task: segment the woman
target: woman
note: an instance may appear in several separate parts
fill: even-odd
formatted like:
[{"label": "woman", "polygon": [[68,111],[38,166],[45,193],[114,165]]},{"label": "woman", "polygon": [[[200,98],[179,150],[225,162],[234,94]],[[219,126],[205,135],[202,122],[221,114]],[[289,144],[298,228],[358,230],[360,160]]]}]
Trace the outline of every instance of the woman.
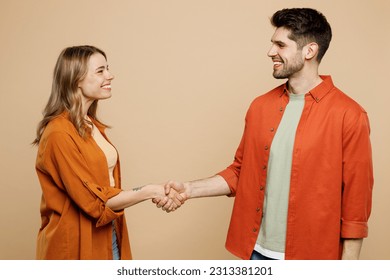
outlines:
[{"label": "woman", "polygon": [[108,139],[104,131],[108,127],[98,120],[96,114],[98,102],[111,97],[111,83],[114,77],[109,71],[105,52],[93,46],[77,46],[64,49],[58,58],[54,71],[51,94],[44,111],[44,116],[37,129],[37,136],[33,143],[39,145],[36,162],[36,169],[42,190],[42,198],[40,208],[42,224],[38,233],[36,259],[132,259],[131,251],[123,209],[145,200],[155,198],[164,198],[171,203],[169,210],[174,210],[181,205],[183,199],[180,195],[165,197],[163,185],[150,185],[126,191],[121,190],[119,158],[117,152]]}]

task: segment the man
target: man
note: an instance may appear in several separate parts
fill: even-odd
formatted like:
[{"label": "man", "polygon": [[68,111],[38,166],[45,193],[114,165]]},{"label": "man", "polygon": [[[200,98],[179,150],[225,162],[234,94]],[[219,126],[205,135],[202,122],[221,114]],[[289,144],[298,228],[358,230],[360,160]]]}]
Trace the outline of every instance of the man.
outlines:
[{"label": "man", "polygon": [[[166,190],[174,188],[188,198],[225,195],[236,196],[226,243],[226,247],[230,252],[243,259],[358,259],[363,240],[368,234],[367,222],[370,216],[373,181],[372,159],[369,135],[370,131],[367,113],[352,99],[335,87],[330,76],[320,76],[317,70],[331,40],[331,28],[325,17],[316,10],[306,8],[298,9],[281,9],[272,16],[271,23],[276,29],[271,39],[272,45],[268,53],[273,63],[273,76],[278,79],[289,79],[286,83],[255,99],[247,112],[244,133],[233,162],[228,168],[209,178],[183,183],[171,182],[166,185]],[[154,201],[165,210],[164,201]]]}]

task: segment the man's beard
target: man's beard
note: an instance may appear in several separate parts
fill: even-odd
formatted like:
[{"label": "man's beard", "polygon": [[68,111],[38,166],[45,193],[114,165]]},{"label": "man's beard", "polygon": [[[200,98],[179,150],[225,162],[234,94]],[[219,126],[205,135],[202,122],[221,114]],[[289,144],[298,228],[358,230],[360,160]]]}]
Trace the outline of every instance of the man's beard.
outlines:
[{"label": "man's beard", "polygon": [[293,61],[290,62],[292,63],[286,64],[285,64],[283,60],[282,63],[282,69],[275,69],[273,73],[273,77],[277,79],[288,79],[289,77],[297,72],[299,72],[304,66],[304,61],[298,54]]}]

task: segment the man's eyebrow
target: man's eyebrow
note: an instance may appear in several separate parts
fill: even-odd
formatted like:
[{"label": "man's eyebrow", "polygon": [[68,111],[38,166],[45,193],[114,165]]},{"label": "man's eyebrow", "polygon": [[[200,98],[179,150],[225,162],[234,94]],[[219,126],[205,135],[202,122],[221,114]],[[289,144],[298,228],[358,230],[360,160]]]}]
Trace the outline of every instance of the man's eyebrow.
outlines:
[{"label": "man's eyebrow", "polygon": [[284,46],[287,44],[285,42],[278,40],[272,40],[271,38],[271,41],[272,43]]}]

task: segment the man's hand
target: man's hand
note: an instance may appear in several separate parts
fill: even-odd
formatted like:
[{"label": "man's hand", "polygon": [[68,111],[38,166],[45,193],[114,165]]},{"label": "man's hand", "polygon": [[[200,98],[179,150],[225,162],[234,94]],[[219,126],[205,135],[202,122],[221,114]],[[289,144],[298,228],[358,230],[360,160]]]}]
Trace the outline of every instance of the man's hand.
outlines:
[{"label": "man's hand", "polygon": [[162,210],[167,212],[168,213],[174,211],[182,205],[188,198],[188,196],[185,192],[185,188],[183,183],[178,182],[174,181],[168,181],[164,186],[165,193],[166,197],[155,198],[152,200],[154,204],[155,203],[158,208],[162,208]]}]

